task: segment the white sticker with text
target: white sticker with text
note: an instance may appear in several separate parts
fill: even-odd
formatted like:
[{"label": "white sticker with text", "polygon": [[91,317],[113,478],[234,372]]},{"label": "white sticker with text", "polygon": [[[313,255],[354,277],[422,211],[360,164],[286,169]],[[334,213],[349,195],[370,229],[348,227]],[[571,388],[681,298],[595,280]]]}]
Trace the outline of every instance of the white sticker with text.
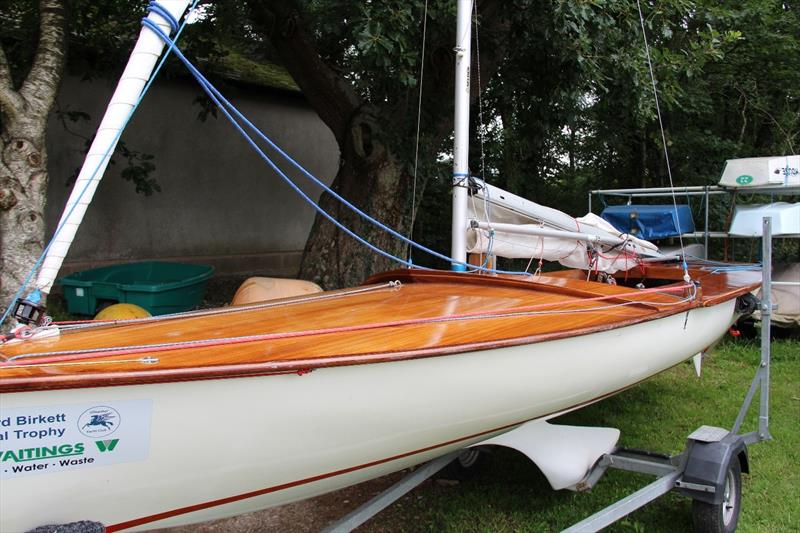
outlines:
[{"label": "white sticker with text", "polygon": [[66,405],[8,409],[0,409],[0,479],[144,460],[148,457],[152,408],[152,400],[130,400]]}]

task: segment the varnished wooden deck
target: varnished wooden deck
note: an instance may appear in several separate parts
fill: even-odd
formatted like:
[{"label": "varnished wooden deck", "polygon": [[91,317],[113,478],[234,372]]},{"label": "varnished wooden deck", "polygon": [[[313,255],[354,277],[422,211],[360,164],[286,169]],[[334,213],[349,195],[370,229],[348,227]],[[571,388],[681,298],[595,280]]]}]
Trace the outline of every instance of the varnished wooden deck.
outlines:
[{"label": "varnished wooden deck", "polygon": [[[683,292],[650,292],[580,280],[575,270],[531,279],[414,270],[387,272],[367,281],[372,288],[281,301],[263,308],[96,327],[63,332],[58,337],[0,345],[0,392],[50,388],[81,387],[306,371],[321,366],[364,363],[439,355],[548,340],[624,326],[727,300],[754,288],[760,282],[760,273],[744,272],[713,274],[698,270],[691,274],[701,285],[700,297],[688,303]],[[674,268],[648,268],[647,277],[671,280],[681,286],[681,272]],[[400,287],[388,287],[388,281],[400,281]],[[196,341],[213,345],[189,346]],[[126,349],[121,353],[112,352],[114,347]],[[25,354],[37,356],[12,359]],[[645,275],[634,271],[630,277]]]}]

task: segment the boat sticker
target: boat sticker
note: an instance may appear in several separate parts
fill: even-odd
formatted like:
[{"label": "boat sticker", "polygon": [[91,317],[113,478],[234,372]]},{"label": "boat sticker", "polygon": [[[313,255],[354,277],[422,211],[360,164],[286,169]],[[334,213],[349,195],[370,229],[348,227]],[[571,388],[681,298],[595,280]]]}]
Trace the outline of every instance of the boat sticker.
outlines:
[{"label": "boat sticker", "polygon": [[55,406],[41,406],[24,408],[0,409],[0,480],[35,474],[42,474],[144,460],[148,457],[152,408],[152,400],[129,400]]},{"label": "boat sticker", "polygon": [[736,178],[737,185],[738,184],[743,185],[747,185],[753,182],[754,180],[753,176],[747,175],[741,175]]}]

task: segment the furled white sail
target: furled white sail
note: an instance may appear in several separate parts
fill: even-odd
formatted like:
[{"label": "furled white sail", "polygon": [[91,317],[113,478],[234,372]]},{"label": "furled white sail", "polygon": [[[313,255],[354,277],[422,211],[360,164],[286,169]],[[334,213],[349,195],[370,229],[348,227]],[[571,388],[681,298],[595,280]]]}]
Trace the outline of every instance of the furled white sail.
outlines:
[{"label": "furled white sail", "polygon": [[[165,46],[164,42],[149,29],[143,28],[125,69],[109,104],[89,150],[59,222],[58,229],[37,277],[36,288],[45,293],[49,292],[111,157],[118,141],[120,132],[126,124],[131,111],[136,104]],[[160,4],[178,21],[188,7],[191,0],[161,0]],[[160,27],[165,34],[171,34],[170,23],[156,12],[150,12],[147,17]]]},{"label": "furled white sail", "polygon": [[471,253],[491,254],[509,258],[539,258],[550,261],[558,261],[566,267],[596,270],[611,273],[628,270],[637,265],[640,257],[657,257],[661,255],[654,244],[620,232],[603,219],[591,213],[579,218],[574,218],[560,211],[534,203],[485,183],[478,182],[478,190],[473,193],[468,209],[468,217],[472,222],[467,239],[467,250]]}]

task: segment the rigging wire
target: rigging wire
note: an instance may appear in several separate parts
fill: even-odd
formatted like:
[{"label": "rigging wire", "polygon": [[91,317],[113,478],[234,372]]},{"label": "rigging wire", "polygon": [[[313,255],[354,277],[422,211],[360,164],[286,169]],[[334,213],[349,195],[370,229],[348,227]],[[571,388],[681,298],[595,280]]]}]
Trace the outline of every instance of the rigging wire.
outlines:
[{"label": "rigging wire", "polygon": [[[408,233],[408,238],[412,240],[414,226],[416,217],[418,164],[420,135],[421,113],[423,97],[423,92],[424,70],[428,11],[428,0],[425,0],[423,20],[422,39],[419,82],[419,91],[416,130],[412,196],[411,209],[411,218]],[[407,244],[407,254],[408,262],[412,264],[412,248],[410,244]]]},{"label": "rigging wire", "polygon": [[675,192],[667,144],[660,107],[653,65],[652,64],[650,52],[640,0],[636,0],[643,38],[648,66],[652,85],[655,104],[661,136],[666,167],[670,185],[673,204],[676,221],[678,221],[679,231],[678,235],[682,259],[682,267],[684,271],[684,278],[687,282],[691,279],[689,274],[688,267],[685,257],[685,249],[682,235],[680,232],[680,220]]},{"label": "rigging wire", "polygon": [[483,118],[482,91],[481,78],[480,55],[479,30],[478,13],[477,2],[473,2],[474,23],[475,29],[476,57],[477,80],[478,94],[479,124],[480,155],[481,175],[481,179],[486,180],[484,140],[485,142],[485,126]]},{"label": "rigging wire", "polygon": [[[697,288],[694,284],[688,283],[672,287],[657,287],[639,290],[629,293],[607,294],[582,299],[578,301],[555,301],[483,311],[468,312],[446,315],[413,318],[336,327],[283,332],[260,333],[249,335],[122,346],[27,353],[14,356],[0,362],[0,369],[22,365],[83,360],[122,355],[143,354],[157,352],[269,341],[330,334],[382,329],[429,324],[528,316],[597,313],[622,307],[642,305],[670,308],[683,305],[695,299]],[[643,294],[659,294],[667,297],[671,293],[682,293],[670,302],[635,299]],[[628,298],[632,298],[623,302],[574,308],[569,306]]]},{"label": "rigging wire", "polygon": [[136,323],[137,324],[159,322],[191,317],[191,318],[226,315],[252,311],[310,303],[354,296],[354,295],[399,288],[402,284],[398,281],[392,281],[387,283],[345,290],[331,291],[314,294],[309,296],[293,298],[290,302],[282,301],[269,301],[245,305],[240,305],[208,309],[203,309],[138,318],[109,320],[74,320],[53,322],[53,325],[58,326],[62,332],[83,329]]},{"label": "rigging wire", "polygon": [[[405,261],[371,244],[338,222],[301,191],[286,175],[255,143],[231,114],[235,114],[243,123],[266,142],[284,158],[358,215],[408,244],[434,256],[452,263],[465,264],[427,248],[402,235],[361,211],[342,197],[333,191],[317,178],[312,175],[274,143],[245,117],[228,101],[219,92],[183,55],[177,47],[174,40],[162,32],[160,28],[147,18],[141,23],[156,33],[168,46],[167,51],[145,87],[131,113],[136,109],[171,51],[184,63],[203,88],[247,141],[276,172],[320,213],[347,233],[376,252],[406,266],[413,267],[410,261]],[[645,44],[656,103],[667,165],[671,185],[672,179],[665,137],[658,100],[652,65],[645,35]],[[485,172],[485,157],[483,139],[483,124],[482,99],[479,91],[479,97],[481,132],[481,159],[482,171]],[[51,240],[17,294],[16,299],[20,296],[30,281],[31,277],[41,262],[53,241]],[[467,265],[474,270],[496,273],[531,275],[527,272],[512,272],[471,265]],[[150,10],[160,14],[161,9],[156,2],[152,2]],[[642,28],[644,34],[644,21],[639,0],[637,0]],[[420,107],[418,111],[418,131],[421,111],[421,101],[422,69],[420,83]],[[176,35],[176,39],[183,30],[189,17],[185,18]],[[5,321],[14,302],[7,308],[0,323]],[[476,44],[479,48],[477,34],[477,6],[475,6]],[[195,0],[190,11],[195,9],[199,0]],[[688,278],[688,269],[684,260],[684,270]],[[415,156],[415,188],[417,160]],[[673,194],[673,201],[677,214],[677,205]],[[90,180],[94,178],[99,169],[99,165]],[[425,38],[423,35],[423,65]],[[427,1],[425,25],[427,24]],[[419,137],[417,134],[417,150]],[[477,77],[480,81],[480,71]],[[130,120],[130,115],[125,123]],[[60,231],[61,225],[56,231]],[[681,238],[681,248],[683,243]]]},{"label": "rigging wire", "polygon": [[[473,2],[473,13],[475,42],[476,50],[475,57],[477,74],[478,106],[478,132],[480,147],[480,180],[485,185],[486,174],[485,155],[485,126],[483,116],[482,85],[481,80],[480,53],[479,28],[478,9],[477,2]],[[495,234],[494,230],[490,230],[488,234],[489,238],[484,261],[482,266],[486,267],[491,263],[491,259],[493,255],[493,247],[495,240]],[[491,201],[488,187],[481,187],[484,191],[484,215],[487,223],[491,223]],[[472,185],[478,182],[474,178],[470,180]],[[477,215],[477,211],[474,206],[474,193],[473,196],[473,210]],[[498,263],[495,257],[494,264]]]}]

